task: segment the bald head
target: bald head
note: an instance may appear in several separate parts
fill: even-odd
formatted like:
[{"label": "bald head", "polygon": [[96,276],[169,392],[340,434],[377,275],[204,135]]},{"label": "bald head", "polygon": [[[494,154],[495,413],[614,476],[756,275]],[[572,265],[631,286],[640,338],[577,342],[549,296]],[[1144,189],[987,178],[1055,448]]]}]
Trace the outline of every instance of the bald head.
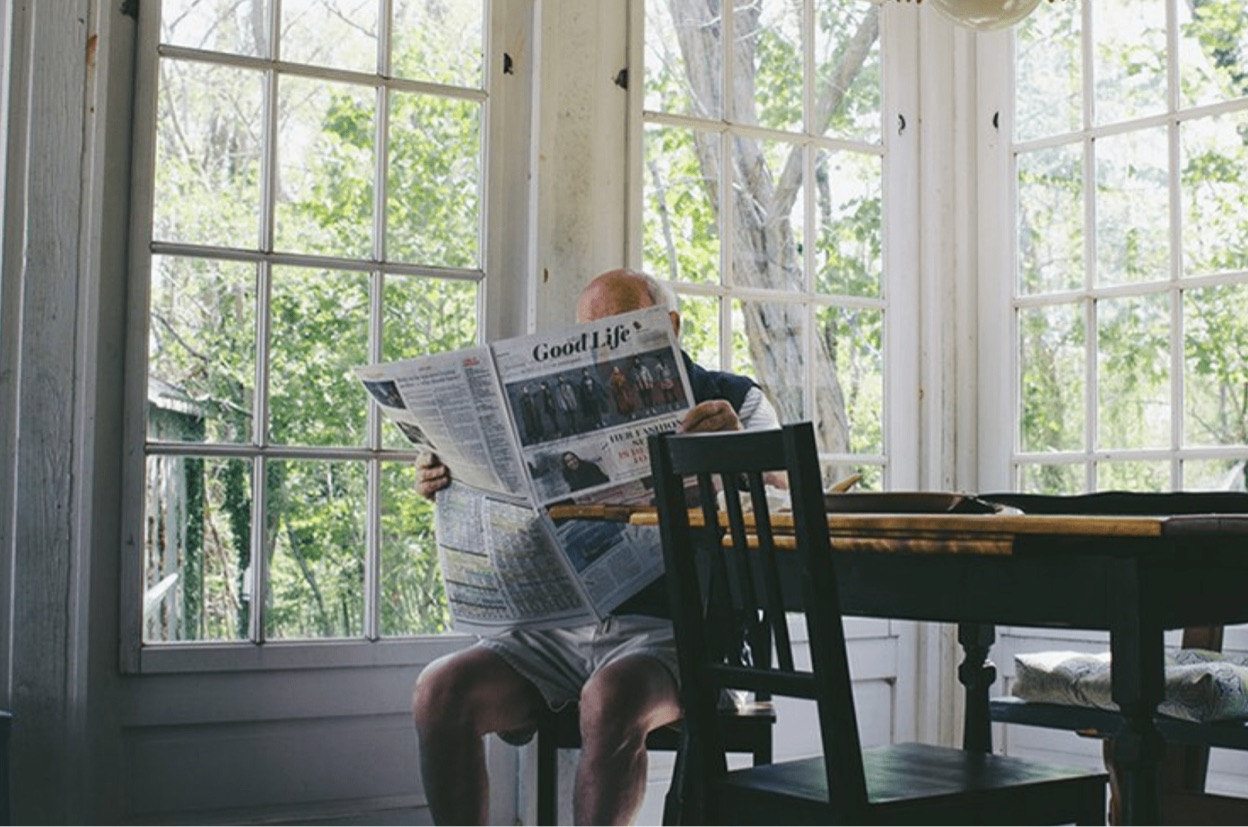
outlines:
[{"label": "bald head", "polygon": [[581,292],[577,307],[577,321],[583,323],[662,304],[667,305],[675,333],[679,335],[680,318],[669,291],[654,279],[637,272],[621,268],[605,272],[594,278]]}]

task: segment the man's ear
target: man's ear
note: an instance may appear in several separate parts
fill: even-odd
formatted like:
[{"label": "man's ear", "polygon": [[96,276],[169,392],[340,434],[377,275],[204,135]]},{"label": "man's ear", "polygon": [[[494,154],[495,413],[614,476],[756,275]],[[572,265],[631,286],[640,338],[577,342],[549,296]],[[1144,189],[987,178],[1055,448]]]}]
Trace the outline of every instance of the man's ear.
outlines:
[{"label": "man's ear", "polygon": [[681,319],[679,312],[673,310],[668,313],[669,315],[675,337],[679,342],[680,337]]}]

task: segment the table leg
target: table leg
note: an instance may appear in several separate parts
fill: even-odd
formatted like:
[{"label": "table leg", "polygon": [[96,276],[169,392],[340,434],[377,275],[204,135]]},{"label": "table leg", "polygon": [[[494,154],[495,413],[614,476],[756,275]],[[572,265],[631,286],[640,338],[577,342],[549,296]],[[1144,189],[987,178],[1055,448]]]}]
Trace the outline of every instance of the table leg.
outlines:
[{"label": "table leg", "polygon": [[1131,570],[1119,580],[1110,599],[1113,604],[1111,616],[1111,694],[1123,716],[1123,723],[1114,740],[1113,753],[1119,784],[1122,824],[1158,824],[1160,817],[1160,767],[1165,744],[1155,724],[1154,716],[1164,693],[1163,633],[1160,627],[1144,621],[1144,617],[1156,617],[1156,612],[1146,611],[1140,596],[1138,572],[1132,561],[1122,561]]},{"label": "table leg", "polygon": [[959,682],[964,686],[966,700],[964,728],[963,749],[984,752],[992,752],[991,721],[989,711],[989,690],[996,678],[996,667],[987,659],[990,649],[995,640],[995,627],[988,624],[958,623],[958,641],[964,652],[964,659],[958,669]]}]

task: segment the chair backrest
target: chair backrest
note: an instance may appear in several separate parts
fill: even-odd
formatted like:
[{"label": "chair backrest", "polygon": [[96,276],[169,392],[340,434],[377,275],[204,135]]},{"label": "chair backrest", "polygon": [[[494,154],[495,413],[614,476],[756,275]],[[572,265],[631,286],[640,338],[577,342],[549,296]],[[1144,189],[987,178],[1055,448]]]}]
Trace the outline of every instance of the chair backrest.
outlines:
[{"label": "chair backrest", "polygon": [[[866,793],[859,739],[814,432],[810,423],[799,423],[776,430],[651,436],[650,451],[669,592],[682,678],[682,697],[692,759],[710,778],[727,772],[717,706],[723,689],[736,689],[816,700],[818,708],[830,799],[849,807],[865,805]],[[754,623],[767,635],[772,657],[754,662],[736,647],[724,645],[739,622]],[[767,480],[774,472],[785,472],[791,500],[791,532],[787,530],[787,515],[774,515],[768,506]],[[791,609],[805,612],[810,650],[810,669],[795,657],[785,615]],[[688,479],[695,480],[698,507],[690,520]],[[716,494],[722,489],[725,510],[721,515]]]}]

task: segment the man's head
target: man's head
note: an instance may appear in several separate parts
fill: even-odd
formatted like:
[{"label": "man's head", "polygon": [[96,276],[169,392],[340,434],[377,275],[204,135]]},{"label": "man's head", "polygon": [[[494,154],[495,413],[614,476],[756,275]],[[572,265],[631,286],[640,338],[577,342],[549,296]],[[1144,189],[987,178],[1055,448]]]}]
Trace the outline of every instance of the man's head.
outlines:
[{"label": "man's head", "polygon": [[667,286],[647,274],[621,268],[605,272],[594,278],[581,292],[577,308],[577,321],[582,323],[654,306],[664,307],[668,310],[674,332],[679,338],[680,328],[680,318],[674,294]]}]

